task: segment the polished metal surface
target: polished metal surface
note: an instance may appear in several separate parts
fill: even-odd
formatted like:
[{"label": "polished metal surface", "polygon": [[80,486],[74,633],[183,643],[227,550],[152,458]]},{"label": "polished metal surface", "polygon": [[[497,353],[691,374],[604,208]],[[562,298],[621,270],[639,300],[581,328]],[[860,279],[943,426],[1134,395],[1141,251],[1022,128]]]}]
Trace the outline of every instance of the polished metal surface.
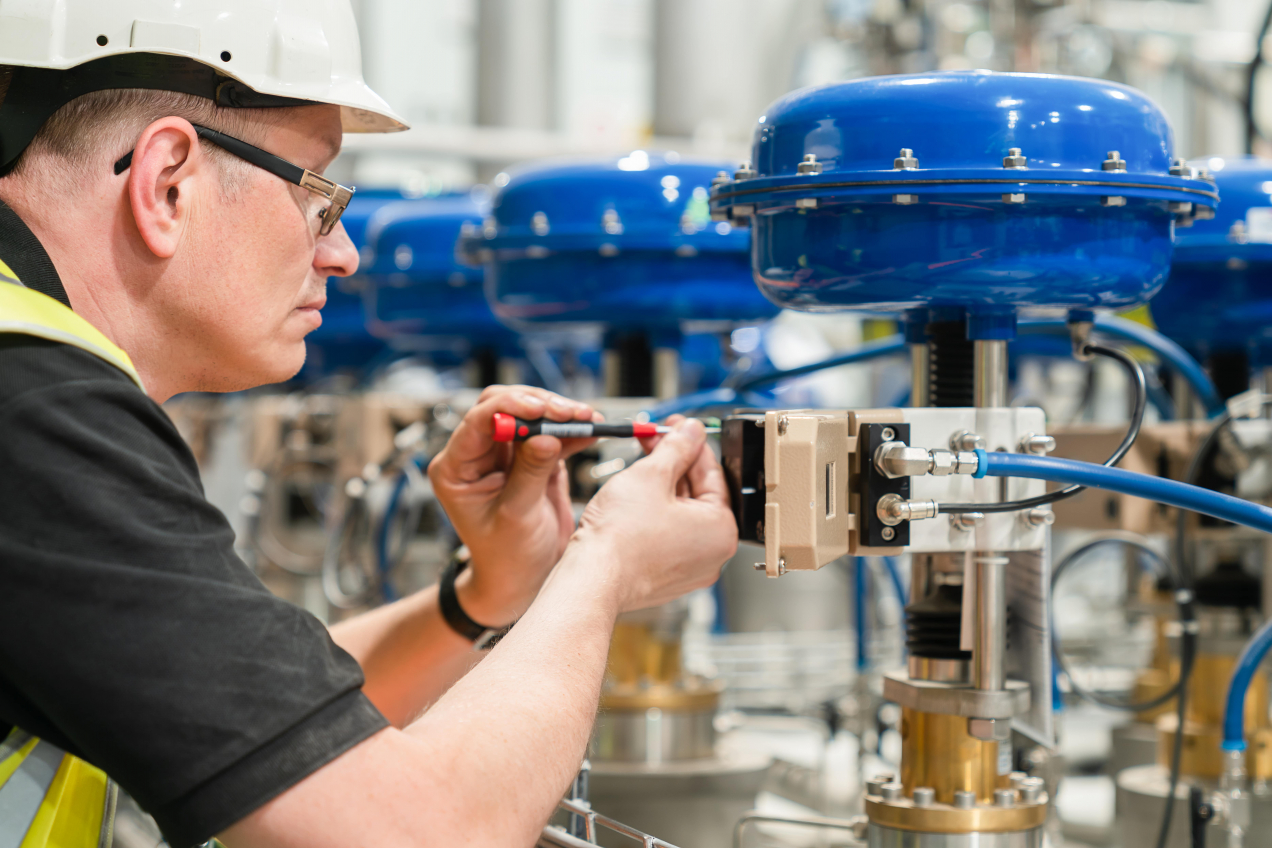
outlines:
[{"label": "polished metal surface", "polygon": [[979,689],[961,685],[909,679],[903,672],[889,672],[884,675],[884,698],[904,707],[909,707],[927,712],[985,718],[1011,718],[1028,710],[1032,692],[1028,683],[1012,679],[1007,680],[1003,689],[995,690]]},{"label": "polished metal surface", "polygon": [[640,712],[603,711],[597,718],[589,755],[597,761],[658,764],[668,762],[708,758],[713,755],[716,736],[714,725],[715,709],[696,711],[673,711],[652,707]]},{"label": "polished metal surface", "polygon": [[1002,690],[1006,684],[1005,658],[1006,650],[1006,572],[1007,558],[988,554],[977,554],[973,559],[976,593],[971,674],[972,686],[982,690]]},{"label": "polished metal surface", "polygon": [[[1122,848],[1155,848],[1169,784],[1168,769],[1155,764],[1127,768],[1116,776],[1116,836]],[[1255,782],[1251,794],[1251,824],[1244,836],[1244,848],[1267,848],[1272,845],[1272,792],[1265,782]],[[1189,787],[1194,781],[1210,790],[1217,788],[1214,782],[1181,780],[1176,789],[1170,833],[1166,848],[1187,848],[1190,844]],[[1212,822],[1206,829],[1207,844],[1214,846],[1227,845],[1227,834],[1222,827]]]},{"label": "polished metal surface", "polygon": [[1009,405],[1008,388],[1008,365],[1007,342],[1003,340],[975,340],[974,345],[974,406],[984,408],[1005,407]]},{"label": "polished metal surface", "polygon": [[926,657],[908,656],[907,663],[909,676],[914,679],[948,683],[967,684],[970,679],[970,664],[968,660],[958,659],[938,659]]},{"label": "polished metal surface", "polygon": [[994,833],[962,833],[954,834],[924,833],[885,827],[871,823],[867,831],[867,843],[870,848],[1043,848],[1043,827],[1021,831]]},{"label": "polished metal surface", "polygon": [[[738,820],[755,806],[755,801],[769,771],[771,758],[757,754],[731,754],[711,759],[664,764],[660,766],[593,762],[590,790],[592,807],[625,824],[685,848],[730,848],[733,829]],[[598,834],[598,844],[614,848],[633,848],[636,842],[602,830]]]}]

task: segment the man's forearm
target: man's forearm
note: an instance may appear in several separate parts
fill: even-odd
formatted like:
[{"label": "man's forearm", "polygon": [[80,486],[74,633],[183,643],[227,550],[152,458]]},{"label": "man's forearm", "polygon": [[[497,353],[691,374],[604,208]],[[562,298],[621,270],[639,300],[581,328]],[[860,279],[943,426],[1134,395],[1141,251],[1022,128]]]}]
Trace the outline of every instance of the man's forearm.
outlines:
[{"label": "man's forearm", "polygon": [[[604,558],[612,554],[602,546],[574,544],[567,551],[528,612],[482,664],[457,683],[422,718],[407,729],[408,734],[424,742],[438,758],[429,766],[451,777],[462,798],[498,800],[493,808],[472,811],[474,827],[490,828],[490,845],[528,845],[547,819],[580,764],[593,725],[617,607],[617,591],[607,582]],[[488,844],[479,838],[472,844]]]},{"label": "man's forearm", "polygon": [[366,679],[363,691],[395,727],[405,727],[480,660],[484,654],[473,651],[473,644],[453,631],[442,617],[437,598],[437,586],[432,586],[404,599],[340,623],[331,628],[332,639],[361,663]]}]

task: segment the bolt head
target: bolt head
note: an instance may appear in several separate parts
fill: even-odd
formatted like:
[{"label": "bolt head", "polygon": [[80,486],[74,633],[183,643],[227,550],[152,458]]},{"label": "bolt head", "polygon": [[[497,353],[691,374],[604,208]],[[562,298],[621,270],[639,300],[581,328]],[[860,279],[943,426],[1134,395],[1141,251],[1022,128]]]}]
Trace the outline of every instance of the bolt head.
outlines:
[{"label": "bolt head", "polygon": [[986,442],[983,436],[966,430],[960,430],[953,435],[950,440],[950,450],[965,452],[980,449],[985,449]]},{"label": "bolt head", "polygon": [[887,541],[892,541],[896,535],[896,530],[892,527],[883,527],[880,534],[883,539]]},{"label": "bolt head", "polygon": [[927,807],[932,805],[935,801],[935,792],[933,788],[929,787],[915,787],[912,797],[915,807]]},{"label": "bolt head", "polygon": [[986,519],[985,513],[973,512],[971,513],[962,513],[951,515],[950,520],[952,526],[959,531],[968,532],[973,530]]},{"label": "bolt head", "polygon": [[997,789],[994,793],[994,805],[1000,807],[1011,807],[1015,806],[1017,795],[1016,789]]},{"label": "bolt head", "polygon": [[958,809],[973,809],[976,805],[976,797],[975,793],[967,790],[955,790],[953,798],[953,806]]},{"label": "bolt head", "polygon": [[761,561],[754,563],[753,568],[757,571],[766,571],[767,567],[766,562]]},{"label": "bolt head", "polygon": [[784,435],[787,431],[789,424],[789,420],[787,416],[782,416],[778,418],[778,431],[779,435]]},{"label": "bolt head", "polygon": [[881,795],[885,801],[899,801],[903,796],[903,786],[898,782],[889,782],[881,786]]},{"label": "bolt head", "polygon": [[1036,507],[1025,512],[1025,519],[1028,524],[1033,527],[1049,526],[1055,522],[1055,514],[1050,508]]},{"label": "bolt head", "polygon": [[779,557],[777,570],[779,576],[787,573],[787,568],[786,561],[785,557]]},{"label": "bolt head", "polygon": [[885,441],[892,441],[897,437],[894,429],[890,427],[885,427],[881,432],[881,438]]}]

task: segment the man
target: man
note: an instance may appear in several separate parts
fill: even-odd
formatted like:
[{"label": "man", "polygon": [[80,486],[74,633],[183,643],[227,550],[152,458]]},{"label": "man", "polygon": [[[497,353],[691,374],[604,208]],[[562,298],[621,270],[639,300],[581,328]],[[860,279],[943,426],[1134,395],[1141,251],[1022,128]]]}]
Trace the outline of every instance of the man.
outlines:
[{"label": "man", "polygon": [[[303,336],[320,324],[326,277],[353,274],[358,257],[337,220],[348,192],[317,175],[336,157],[343,128],[382,131],[402,126],[362,82],[347,0],[184,0],[59,0],[0,12],[0,475],[0,724],[14,727],[0,752],[0,839],[11,845],[96,845],[109,839],[110,775],[154,816],[175,848],[218,837],[232,848],[419,845],[531,845],[580,764],[593,720],[612,627],[619,612],[658,604],[713,581],[737,542],[721,473],[698,422],[679,422],[643,462],[611,480],[574,528],[561,459],[586,445],[539,436],[512,448],[492,442],[491,414],[587,420],[590,408],[535,388],[487,389],[429,470],[439,497],[473,555],[471,567],[433,588],[327,631],[315,618],[272,597],[232,553],[232,531],[202,495],[194,460],[157,404],[179,392],[237,390],[288,379],[304,362]],[[473,632],[515,623],[508,635],[474,667]]]}]

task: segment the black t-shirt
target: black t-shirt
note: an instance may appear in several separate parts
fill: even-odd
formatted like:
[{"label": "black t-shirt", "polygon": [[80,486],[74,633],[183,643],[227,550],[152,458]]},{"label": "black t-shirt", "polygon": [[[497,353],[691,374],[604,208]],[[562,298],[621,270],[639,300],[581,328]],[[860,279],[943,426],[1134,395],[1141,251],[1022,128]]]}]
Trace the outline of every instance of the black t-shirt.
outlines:
[{"label": "black t-shirt", "polygon": [[[233,533],[224,516],[205,500],[196,462],[167,415],[117,368],[78,348],[23,335],[0,334],[0,721],[37,735],[105,770],[153,816],[175,848],[203,842],[388,724],[361,691],[363,673],[355,660],[332,642],[324,626],[310,614],[273,596],[232,551]],[[67,302],[62,286],[44,250],[12,211],[0,202],[0,257],[28,286]]]}]

